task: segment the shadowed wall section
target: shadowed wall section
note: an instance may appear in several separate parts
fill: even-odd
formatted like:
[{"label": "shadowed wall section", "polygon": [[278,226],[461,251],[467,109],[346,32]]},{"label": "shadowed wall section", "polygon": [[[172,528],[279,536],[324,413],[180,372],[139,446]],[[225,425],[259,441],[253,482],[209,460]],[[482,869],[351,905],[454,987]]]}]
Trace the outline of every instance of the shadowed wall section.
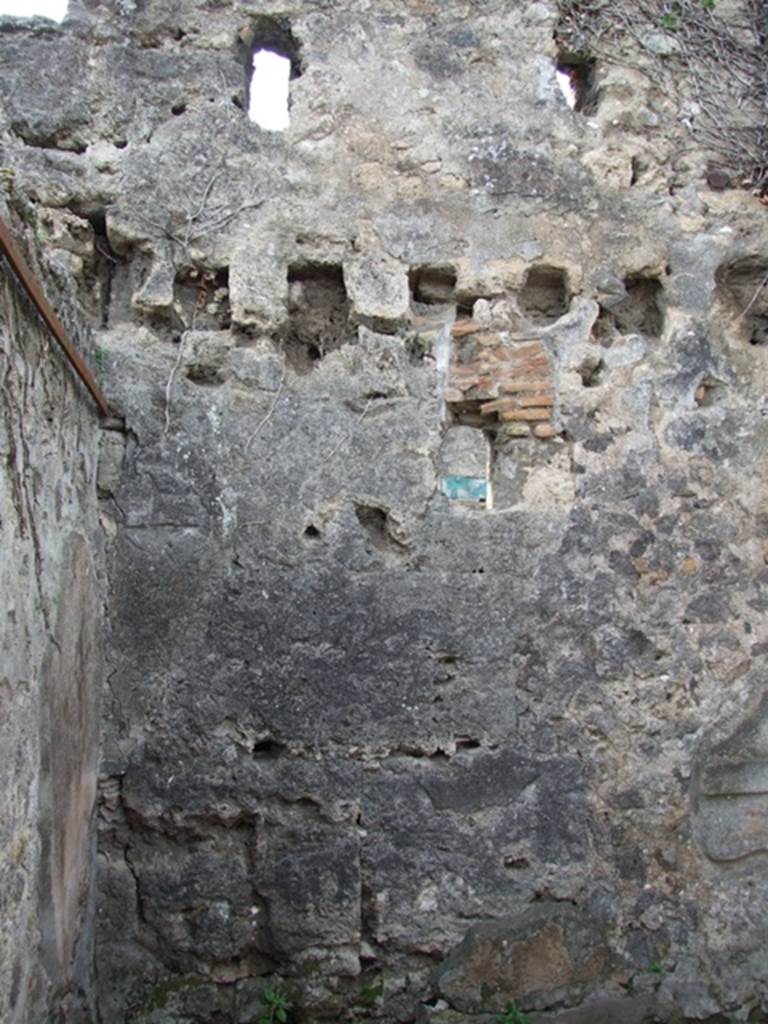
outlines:
[{"label": "shadowed wall section", "polygon": [[[0,478],[0,598],[0,752],[0,1018],[9,1024],[91,1020],[94,818],[102,660],[101,590],[96,571],[99,555],[95,481],[98,432],[96,412],[5,265],[0,270],[0,450],[4,458]],[[35,266],[51,297],[77,322],[65,277],[58,289],[43,259]],[[0,202],[0,215],[7,218],[7,208]]]}]

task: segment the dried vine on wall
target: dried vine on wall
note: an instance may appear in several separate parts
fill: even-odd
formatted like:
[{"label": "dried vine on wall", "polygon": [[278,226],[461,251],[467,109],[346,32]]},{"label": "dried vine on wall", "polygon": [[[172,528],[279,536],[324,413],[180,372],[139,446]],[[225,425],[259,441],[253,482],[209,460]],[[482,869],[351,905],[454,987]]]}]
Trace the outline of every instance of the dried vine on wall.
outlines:
[{"label": "dried vine on wall", "polygon": [[647,59],[645,71],[652,67],[655,79],[668,94],[677,95],[683,82],[692,90],[685,123],[696,141],[711,153],[713,164],[724,183],[745,188],[763,197],[768,196],[768,0],[744,0],[737,9],[718,6],[718,0],[559,0],[561,16],[556,35],[562,48],[585,59],[626,60],[627,43]]}]

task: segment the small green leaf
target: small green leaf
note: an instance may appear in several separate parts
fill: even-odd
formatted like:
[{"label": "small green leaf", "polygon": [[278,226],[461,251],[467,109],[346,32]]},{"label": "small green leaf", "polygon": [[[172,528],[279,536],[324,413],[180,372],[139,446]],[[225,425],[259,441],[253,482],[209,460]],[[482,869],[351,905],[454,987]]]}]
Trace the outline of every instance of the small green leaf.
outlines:
[{"label": "small green leaf", "polygon": [[281,1024],[286,1024],[287,1018],[287,1014],[286,1009],[282,1006],[277,1006],[275,1015],[277,1020]]},{"label": "small green leaf", "polygon": [[507,1005],[506,1013],[498,1014],[495,1019],[495,1024],[530,1024],[529,1017],[515,1006],[514,1002]]}]

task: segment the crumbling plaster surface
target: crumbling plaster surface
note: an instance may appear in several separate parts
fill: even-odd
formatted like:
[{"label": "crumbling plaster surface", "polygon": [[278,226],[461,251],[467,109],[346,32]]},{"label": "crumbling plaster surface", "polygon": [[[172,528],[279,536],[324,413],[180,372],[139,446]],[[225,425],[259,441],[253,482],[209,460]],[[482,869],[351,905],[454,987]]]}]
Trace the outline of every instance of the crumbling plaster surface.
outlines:
[{"label": "crumbling plaster surface", "polygon": [[[100,326],[104,382],[128,424],[124,443],[111,438],[102,460],[103,519],[110,543],[110,663],[106,686],[97,957],[105,1022],[254,1022],[264,986],[280,978],[300,1019],[489,1020],[513,998],[535,1021],[742,1020],[765,1011],[764,711],[766,351],[750,340],[765,299],[744,312],[742,284],[765,274],[766,208],[747,193],[708,191],[705,154],[691,144],[679,115],[690,81],[669,96],[632,46],[602,73],[603,99],[593,117],[569,112],[554,82],[556,7],[543,3],[403,2],[75,5],[63,27],[4,27],[1,79],[3,165],[81,284]],[[439,488],[449,422],[443,397],[456,307],[504,349],[528,334],[545,350],[553,437],[485,418],[492,500],[485,507],[451,503]],[[286,16],[302,50],[288,133],[264,133],[244,120],[242,54],[257,14]],[[298,363],[287,358],[297,307],[315,267],[339,268],[349,302],[349,336]],[[563,270],[568,311],[546,323],[523,294],[532,266]],[[456,278],[450,303],[410,303],[408,273],[426,266]],[[657,313],[632,305],[659,285]],[[51,69],[44,92],[32,67]],[[318,324],[338,322],[318,305]]]},{"label": "crumbling plaster surface", "polygon": [[[98,439],[97,416],[26,298],[4,265],[0,280],[0,450],[4,464],[0,480],[0,603],[3,624],[0,635],[0,1019],[9,1024],[90,1020],[93,1010],[93,869],[95,854],[94,811],[98,767],[99,695],[103,668],[99,528],[97,522],[96,474]],[[36,272],[70,324],[78,325],[70,297],[76,285],[53,256],[37,260]],[[35,256],[34,240],[2,201],[0,215]]]}]

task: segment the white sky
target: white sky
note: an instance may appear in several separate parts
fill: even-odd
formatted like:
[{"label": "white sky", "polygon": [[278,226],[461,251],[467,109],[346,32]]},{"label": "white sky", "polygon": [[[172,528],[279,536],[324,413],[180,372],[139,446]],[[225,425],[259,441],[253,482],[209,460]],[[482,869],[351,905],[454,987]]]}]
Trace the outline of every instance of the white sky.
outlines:
[{"label": "white sky", "polygon": [[68,0],[0,0],[0,15],[9,15],[21,17],[30,17],[36,15],[48,17],[56,21],[61,21],[67,12]]},{"label": "white sky", "polygon": [[556,71],[557,82],[569,108],[574,109],[576,104],[576,94],[571,81],[569,74],[565,72]]},{"label": "white sky", "polygon": [[290,63],[288,59],[266,50],[259,50],[253,57],[253,74],[250,87],[249,119],[259,125],[262,129],[279,131],[287,128],[289,124],[288,102],[289,90]]}]

